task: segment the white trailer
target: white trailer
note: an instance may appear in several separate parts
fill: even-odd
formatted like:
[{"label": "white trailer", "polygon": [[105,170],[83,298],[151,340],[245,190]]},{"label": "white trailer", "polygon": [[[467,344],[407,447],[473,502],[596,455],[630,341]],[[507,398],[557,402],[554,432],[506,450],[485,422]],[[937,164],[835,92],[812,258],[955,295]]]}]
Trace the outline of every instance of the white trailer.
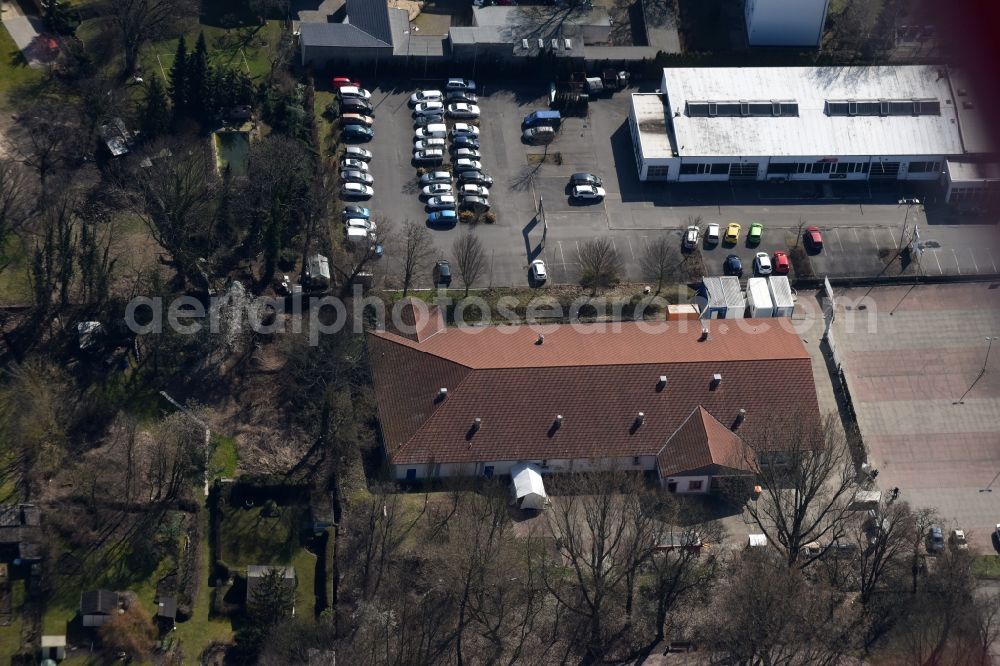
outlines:
[{"label": "white trailer", "polygon": [[747,287],[746,291],[748,316],[752,318],[759,318],[772,317],[774,313],[774,309],[766,279],[758,277],[759,278],[750,278],[747,283]]},{"label": "white trailer", "polygon": [[778,317],[789,317],[793,316],[795,304],[788,278],[783,275],[773,275],[768,278],[768,284],[774,308],[773,316]]}]

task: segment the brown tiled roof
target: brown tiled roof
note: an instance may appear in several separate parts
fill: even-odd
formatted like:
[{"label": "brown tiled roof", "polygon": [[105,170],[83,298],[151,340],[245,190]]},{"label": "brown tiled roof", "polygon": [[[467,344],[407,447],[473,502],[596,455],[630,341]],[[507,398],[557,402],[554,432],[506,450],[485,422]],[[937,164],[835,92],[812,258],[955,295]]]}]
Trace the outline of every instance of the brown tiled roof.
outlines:
[{"label": "brown tiled roof", "polygon": [[[528,327],[448,328],[420,343],[389,332],[370,332],[367,341],[384,441],[394,464],[654,455],[699,405],[722,423],[731,423],[741,409],[748,410],[741,434],[779,413],[819,418],[809,356],[795,333],[778,328],[771,320],[744,320],[745,330],[732,323],[725,330],[715,321],[709,341],[699,342],[700,328],[693,326],[648,332],[648,325],[632,322],[607,325],[547,327],[543,344],[537,344],[538,333]],[[563,416],[561,428],[550,430],[557,413]],[[720,386],[711,388],[712,376],[717,373],[723,376]],[[481,418],[481,428],[470,436],[473,419]],[[635,428],[637,412],[644,412],[644,422]],[[660,375],[668,377],[665,389],[657,385]],[[447,398],[439,399],[439,388],[448,388]]]},{"label": "brown tiled roof", "polygon": [[445,326],[444,318],[439,306],[435,304],[428,304],[417,299],[407,298],[396,304],[399,314],[399,327],[393,326],[394,332],[406,338],[419,343],[444,330]]},{"label": "brown tiled roof", "polygon": [[700,405],[688,417],[683,423],[668,439],[657,455],[657,464],[661,476],[666,477],[715,466],[743,470],[751,469],[745,460],[744,445],[739,436],[721,423]]}]

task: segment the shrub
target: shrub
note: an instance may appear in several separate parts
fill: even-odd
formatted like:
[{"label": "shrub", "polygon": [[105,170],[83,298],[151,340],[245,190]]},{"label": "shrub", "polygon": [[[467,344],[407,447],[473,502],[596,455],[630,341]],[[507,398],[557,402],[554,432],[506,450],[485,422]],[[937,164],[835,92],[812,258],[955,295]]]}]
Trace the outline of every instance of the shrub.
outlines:
[{"label": "shrub", "polygon": [[463,210],[459,212],[459,221],[462,223],[474,224],[476,221],[476,216],[472,211],[468,210]]}]

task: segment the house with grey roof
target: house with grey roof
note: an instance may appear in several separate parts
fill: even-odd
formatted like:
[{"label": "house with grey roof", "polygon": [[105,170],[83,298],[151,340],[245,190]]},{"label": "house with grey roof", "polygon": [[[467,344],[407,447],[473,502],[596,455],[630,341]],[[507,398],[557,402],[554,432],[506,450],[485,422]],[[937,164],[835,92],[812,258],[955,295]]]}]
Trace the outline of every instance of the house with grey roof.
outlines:
[{"label": "house with grey roof", "polygon": [[409,31],[408,15],[405,10],[389,8],[386,0],[346,0],[346,18],[341,22],[331,22],[334,16],[327,17],[327,22],[302,22],[299,28],[299,39],[302,65],[307,66],[322,67],[332,62],[345,65],[371,62],[390,58],[406,44]]}]

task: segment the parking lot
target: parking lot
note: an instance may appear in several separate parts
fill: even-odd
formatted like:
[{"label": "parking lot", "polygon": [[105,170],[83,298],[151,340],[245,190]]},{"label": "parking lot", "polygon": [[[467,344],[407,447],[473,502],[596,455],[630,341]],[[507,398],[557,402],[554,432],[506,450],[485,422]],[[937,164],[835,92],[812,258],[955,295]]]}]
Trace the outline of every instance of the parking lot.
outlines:
[{"label": "parking lot", "polygon": [[[481,162],[495,181],[489,197],[498,222],[475,229],[489,255],[489,269],[477,286],[527,286],[529,261],[541,257],[549,267],[550,283],[572,283],[578,281],[577,249],[586,239],[609,236],[623,259],[626,280],[641,282],[640,259],[650,240],[667,233],[680,244],[681,232],[691,218],[700,218],[701,224],[739,222],[743,229],[739,244],[701,249],[707,274],[721,274],[727,254],[739,254],[747,276],[755,252],[786,249],[795,243],[800,221],[820,227],[824,234],[825,250],[810,258],[815,275],[862,277],[879,274],[889,257],[919,229],[919,244],[925,251],[911,269],[928,275],[997,273],[1000,248],[993,226],[927,224],[929,215],[919,206],[899,206],[898,199],[924,193],[905,189],[905,184],[860,187],[790,184],[686,184],[640,183],[637,176],[627,122],[629,90],[591,102],[587,118],[566,118],[556,140],[547,147],[522,144],[521,119],[530,111],[548,108],[545,86],[498,87],[479,81]],[[443,82],[436,80],[373,89],[376,134],[368,147],[376,154],[370,169],[375,178],[374,212],[399,224],[407,220],[422,221],[427,218],[412,165],[413,125],[407,98],[417,88],[440,88]],[[603,176],[607,196],[602,202],[580,205],[568,198],[568,176],[583,170]],[[459,225],[450,229],[431,229],[438,258],[448,258],[453,240],[464,229]],[[747,247],[745,239],[751,221],[766,226],[760,247]],[[391,243],[384,263],[390,273],[398,263]]]}]

